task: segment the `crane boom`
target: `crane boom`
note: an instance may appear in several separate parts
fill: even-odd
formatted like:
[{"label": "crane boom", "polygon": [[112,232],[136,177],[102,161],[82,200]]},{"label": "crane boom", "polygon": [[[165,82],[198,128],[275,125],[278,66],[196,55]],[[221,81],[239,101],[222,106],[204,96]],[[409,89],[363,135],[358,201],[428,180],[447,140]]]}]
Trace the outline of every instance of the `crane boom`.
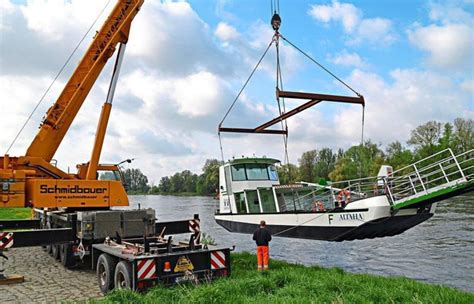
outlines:
[{"label": "crane boom", "polygon": [[56,102],[48,110],[38,133],[27,150],[26,156],[43,158],[47,163],[51,161],[72,122],[109,58],[112,56],[118,43],[126,43],[128,39],[131,23],[144,1],[145,0],[120,0],[115,6],[100,30],[97,33],[92,43],[78,65]]}]

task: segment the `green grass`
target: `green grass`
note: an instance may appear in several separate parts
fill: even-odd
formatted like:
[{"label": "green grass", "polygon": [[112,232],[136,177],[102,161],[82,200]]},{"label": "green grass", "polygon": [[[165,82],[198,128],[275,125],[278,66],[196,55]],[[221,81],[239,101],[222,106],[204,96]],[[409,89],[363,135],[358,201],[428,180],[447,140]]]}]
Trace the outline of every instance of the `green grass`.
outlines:
[{"label": "green grass", "polygon": [[333,303],[474,303],[474,294],[442,286],[425,284],[410,279],[397,277],[389,278],[363,274],[351,274],[337,268],[308,267],[272,260],[269,271],[261,273],[256,271],[256,256],[249,253],[238,253],[232,255],[232,274],[230,278],[216,280],[212,284],[190,285],[181,285],[170,288],[159,286],[152,289],[147,293],[137,293],[130,291],[117,290],[97,302],[104,303],[231,303]]},{"label": "green grass", "polygon": [[29,208],[1,208],[0,211],[0,220],[19,219],[30,219],[31,217],[31,209]]}]

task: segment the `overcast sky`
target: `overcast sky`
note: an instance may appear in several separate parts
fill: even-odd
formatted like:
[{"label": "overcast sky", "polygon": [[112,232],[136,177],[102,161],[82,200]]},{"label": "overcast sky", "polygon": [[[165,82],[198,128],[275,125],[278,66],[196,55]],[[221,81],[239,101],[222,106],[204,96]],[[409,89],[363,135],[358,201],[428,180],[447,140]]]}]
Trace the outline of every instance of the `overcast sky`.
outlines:
[{"label": "overcast sky", "polygon": [[[145,4],[133,22],[101,161],[115,163],[126,158],[137,158],[132,167],[138,167],[156,184],[161,176],[188,169],[199,174],[204,161],[209,158],[220,158],[217,126],[260,56],[272,38],[270,1],[230,0],[199,0],[184,2],[145,0]],[[280,0],[281,34],[326,66],[364,96],[366,101],[366,137],[383,146],[395,140],[406,141],[412,128],[429,120],[450,121],[457,117],[474,118],[474,30],[474,1],[310,1]],[[4,153],[14,137],[66,59],[108,0],[40,0],[22,1],[0,0],[0,153]],[[361,141],[361,106],[326,103],[289,120],[289,156],[295,163],[303,151],[325,147],[346,148]],[[75,164],[88,160],[101,107],[106,95],[114,59],[110,61],[99,78],[55,156],[61,169],[75,171]],[[229,127],[254,127],[278,115],[275,97],[275,53],[273,48],[225,123]],[[284,90],[352,95],[347,90],[288,45],[282,42],[281,53]],[[253,154],[283,159],[282,137],[273,135],[222,135],[225,158]],[[10,152],[14,156],[23,155],[34,136],[45,112],[55,100],[92,38],[93,30],[37,111]],[[94,29],[98,29],[116,1],[112,0]],[[287,101],[287,110],[304,101]]]}]

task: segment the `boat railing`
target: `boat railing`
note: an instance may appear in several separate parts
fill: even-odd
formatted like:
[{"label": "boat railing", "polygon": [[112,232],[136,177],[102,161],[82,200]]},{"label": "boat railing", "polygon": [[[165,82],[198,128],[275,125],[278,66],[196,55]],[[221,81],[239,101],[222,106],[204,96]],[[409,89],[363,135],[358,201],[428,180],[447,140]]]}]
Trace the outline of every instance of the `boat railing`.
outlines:
[{"label": "boat railing", "polygon": [[[317,202],[323,202],[326,208],[333,208],[337,206],[338,202],[341,198],[347,202],[352,202],[362,199],[383,195],[387,196],[390,204],[393,206],[407,201],[417,197],[425,195],[474,179],[474,148],[455,156],[452,150],[448,148],[395,171],[387,177],[370,177],[336,182],[323,185],[313,183],[301,182],[314,190],[304,195],[298,196],[298,202],[301,208],[307,209],[311,209],[312,203]],[[350,199],[346,199],[349,192]]]},{"label": "boat railing", "polygon": [[465,152],[455,156],[452,150],[448,148],[416,162],[410,165],[393,172],[390,176],[384,179],[384,185],[387,191],[390,202],[393,206],[412,199],[416,197],[429,194],[457,184],[461,182],[465,182],[474,177],[474,149]]}]

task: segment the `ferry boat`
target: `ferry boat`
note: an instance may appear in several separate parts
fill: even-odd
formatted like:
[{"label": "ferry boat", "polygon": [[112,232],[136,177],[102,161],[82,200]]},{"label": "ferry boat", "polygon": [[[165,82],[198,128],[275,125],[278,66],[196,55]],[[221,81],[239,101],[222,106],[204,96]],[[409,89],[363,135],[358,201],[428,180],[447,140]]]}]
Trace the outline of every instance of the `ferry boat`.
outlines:
[{"label": "ferry boat", "polygon": [[318,184],[305,182],[281,186],[276,166],[280,161],[270,158],[244,158],[232,159],[219,167],[219,185],[220,189],[219,208],[215,215],[216,222],[230,232],[245,233],[253,233],[258,226],[261,220],[265,220],[268,228],[274,236],[332,241],[340,241],[381,237],[397,235],[433,217],[438,202],[463,193],[474,191],[474,149],[455,156],[450,148],[396,171],[389,166],[381,166],[378,176],[334,183],[322,181]]}]

